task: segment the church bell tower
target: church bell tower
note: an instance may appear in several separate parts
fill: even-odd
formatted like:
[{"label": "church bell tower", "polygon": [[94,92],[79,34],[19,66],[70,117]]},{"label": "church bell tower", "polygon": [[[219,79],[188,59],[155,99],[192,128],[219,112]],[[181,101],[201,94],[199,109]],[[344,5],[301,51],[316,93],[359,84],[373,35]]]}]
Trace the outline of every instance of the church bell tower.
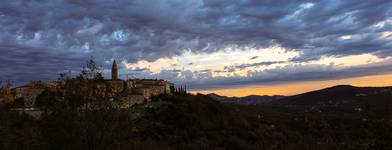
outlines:
[{"label": "church bell tower", "polygon": [[112,70],[112,80],[118,80],[118,70],[117,65],[115,60],[113,61]]}]

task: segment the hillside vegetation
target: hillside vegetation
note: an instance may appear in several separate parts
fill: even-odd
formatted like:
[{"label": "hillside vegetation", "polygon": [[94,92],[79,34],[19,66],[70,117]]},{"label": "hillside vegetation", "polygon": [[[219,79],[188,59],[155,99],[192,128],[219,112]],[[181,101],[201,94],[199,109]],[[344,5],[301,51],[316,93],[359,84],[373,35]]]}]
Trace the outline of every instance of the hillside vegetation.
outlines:
[{"label": "hillside vegetation", "polygon": [[171,96],[163,96],[156,97],[150,102],[135,106],[129,109],[116,109],[109,107],[97,110],[84,110],[76,108],[65,101],[53,103],[46,110],[42,119],[37,120],[25,115],[20,115],[1,107],[0,116],[0,149],[84,149],[216,149],[288,149],[292,150],[315,149],[392,149],[392,107],[384,101],[377,108],[372,105],[358,105],[354,107],[345,107],[317,105],[256,105],[248,106],[222,103],[214,100],[204,95],[194,95],[178,94]]}]

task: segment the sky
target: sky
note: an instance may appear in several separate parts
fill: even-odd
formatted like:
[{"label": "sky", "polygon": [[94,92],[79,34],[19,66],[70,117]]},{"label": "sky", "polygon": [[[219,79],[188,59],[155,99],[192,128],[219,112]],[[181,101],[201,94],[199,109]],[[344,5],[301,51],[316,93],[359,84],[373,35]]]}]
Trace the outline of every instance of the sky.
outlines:
[{"label": "sky", "polygon": [[120,78],[156,78],[169,80],[177,85],[186,85],[190,91],[206,93],[216,92],[223,95],[238,96],[253,94],[277,94],[290,95],[340,84],[351,84],[361,86],[383,86],[392,85],[392,0],[358,0],[352,1],[340,0],[209,0],[48,0],[0,0],[0,80],[11,79],[18,85],[34,80],[52,81],[57,79],[59,73],[70,72],[76,75],[87,60],[93,57],[103,68],[104,77],[110,78],[110,68],[113,60],[117,60],[120,71]]}]

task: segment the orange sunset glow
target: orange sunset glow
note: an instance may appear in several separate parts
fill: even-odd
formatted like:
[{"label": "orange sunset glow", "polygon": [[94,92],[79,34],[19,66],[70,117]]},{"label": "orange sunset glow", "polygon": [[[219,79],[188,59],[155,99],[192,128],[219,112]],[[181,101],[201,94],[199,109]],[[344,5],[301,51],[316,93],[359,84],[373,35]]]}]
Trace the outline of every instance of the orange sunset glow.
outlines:
[{"label": "orange sunset glow", "polygon": [[298,82],[294,82],[283,84],[270,85],[260,86],[246,86],[242,87],[211,90],[192,91],[192,93],[200,93],[204,94],[215,93],[221,95],[236,97],[246,96],[254,94],[255,95],[283,95],[287,96],[299,94],[304,93],[310,91],[321,89],[337,85],[347,84],[355,86],[365,87],[370,86],[392,86],[392,73],[388,73],[388,74],[360,77],[341,79],[336,80],[314,81]]}]

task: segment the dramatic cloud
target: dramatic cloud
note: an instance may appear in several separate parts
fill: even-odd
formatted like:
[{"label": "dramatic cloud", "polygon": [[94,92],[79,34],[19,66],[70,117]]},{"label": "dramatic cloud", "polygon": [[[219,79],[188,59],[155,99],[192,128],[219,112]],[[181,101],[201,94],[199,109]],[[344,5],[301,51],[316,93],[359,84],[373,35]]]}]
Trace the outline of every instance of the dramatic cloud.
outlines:
[{"label": "dramatic cloud", "polygon": [[[77,71],[91,55],[105,67],[109,67],[113,59],[119,60],[121,77],[164,78],[199,89],[232,85],[259,84],[270,82],[281,82],[338,78],[384,73],[391,66],[390,59],[392,55],[392,0],[362,0],[354,1],[332,0],[309,1],[265,0],[108,0],[35,0],[30,1],[14,0],[1,0],[0,5],[0,79],[12,79],[19,83],[29,80],[54,80],[59,72],[66,70]],[[110,70],[104,70],[108,76]]]}]

